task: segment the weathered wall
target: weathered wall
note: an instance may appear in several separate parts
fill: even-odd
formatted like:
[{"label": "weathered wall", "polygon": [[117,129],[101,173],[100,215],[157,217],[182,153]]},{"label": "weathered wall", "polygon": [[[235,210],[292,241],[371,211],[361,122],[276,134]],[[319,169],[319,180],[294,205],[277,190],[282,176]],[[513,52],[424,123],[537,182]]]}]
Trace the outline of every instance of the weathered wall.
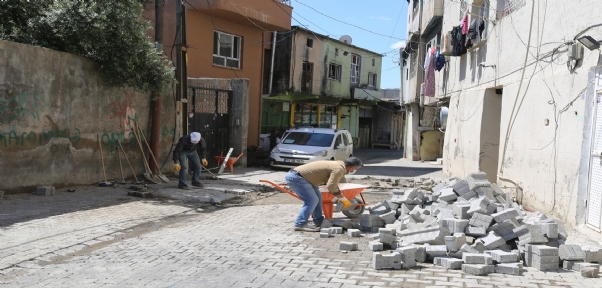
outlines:
[{"label": "weathered wall", "polygon": [[[293,52],[291,62],[291,70],[292,84],[295,92],[302,92],[303,64],[305,62],[313,63],[311,91],[303,91],[303,92],[317,95],[321,92],[322,78],[324,77],[323,60],[323,42],[313,33],[298,29],[295,33],[293,41]],[[307,39],[312,39],[313,43],[312,47],[307,47]]]},{"label": "weathered wall", "polygon": [[[123,143],[126,154],[139,176],[144,170],[140,150],[132,133],[135,120],[148,138],[150,94],[135,92],[131,89],[105,87],[98,73],[97,67],[91,60],[70,54],[33,46],[4,41],[0,41],[0,189],[8,193],[35,191],[35,186],[50,185],[57,187],[94,184],[104,181],[97,135],[101,138],[105,167],[108,181],[121,178],[117,151],[117,140]],[[173,96],[163,95],[163,105],[160,152],[157,156],[160,167],[167,156],[174,133]],[[130,177],[132,173],[122,154],[125,177]],[[172,166],[166,165],[167,170]]]},{"label": "weathered wall", "polygon": [[[484,108],[486,89],[503,88],[499,135],[500,142],[499,147],[498,182],[500,186],[515,187],[508,179],[520,184],[523,189],[523,199],[516,199],[574,225],[581,211],[577,211],[577,203],[585,200],[577,197],[580,158],[584,132],[584,114],[592,105],[585,102],[582,92],[589,84],[587,79],[589,68],[597,65],[598,53],[585,49],[583,63],[573,74],[567,68],[567,47],[561,45],[592,24],[596,24],[602,8],[597,1],[580,1],[577,9],[556,9],[566,6],[568,2],[559,0],[543,1],[526,1],[525,6],[487,25],[487,39],[460,57],[451,57],[448,65],[449,73],[437,75],[437,83],[446,83],[446,87],[438,86],[438,95],[450,97],[449,114],[444,147],[444,174],[463,177],[471,172],[478,171],[481,146],[481,120]],[[453,25],[458,25],[459,5],[445,5],[443,32],[451,31]],[[602,29],[595,28],[586,33],[600,38]],[[529,52],[527,46],[529,40],[529,26],[532,30]],[[499,1],[490,1],[491,8],[496,8]],[[495,20],[495,11],[491,10],[489,14]],[[483,62],[486,66],[495,65],[495,67],[483,67],[478,64]]]}]

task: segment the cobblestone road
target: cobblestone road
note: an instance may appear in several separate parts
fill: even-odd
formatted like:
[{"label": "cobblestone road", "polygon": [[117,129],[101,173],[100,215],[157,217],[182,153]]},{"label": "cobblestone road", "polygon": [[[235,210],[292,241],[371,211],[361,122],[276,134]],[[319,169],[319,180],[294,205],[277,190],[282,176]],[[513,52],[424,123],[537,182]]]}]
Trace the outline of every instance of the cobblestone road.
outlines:
[{"label": "cobblestone road", "polygon": [[[480,277],[427,264],[409,270],[375,271],[371,265],[372,252],[368,250],[369,235],[353,239],[344,234],[329,238],[319,238],[319,233],[293,232],[292,227],[294,218],[301,204],[292,197],[282,194],[259,201],[253,205],[232,207],[225,209],[209,206],[201,213],[197,212],[198,203],[189,203],[178,200],[150,200],[128,197],[122,189],[90,187],[71,193],[60,191],[53,197],[39,197],[28,194],[5,196],[0,205],[0,287],[459,287],[602,287],[602,280],[582,278],[579,273],[562,270],[544,273],[527,268],[523,276],[511,276],[496,274]],[[388,161],[373,155],[361,171],[371,167],[395,174],[404,173],[418,177],[441,176],[436,165]],[[234,182],[258,184],[258,179],[280,179],[284,173],[246,168],[237,174],[228,175]],[[358,241],[359,251],[345,252],[339,250],[340,241]],[[365,196],[377,201],[390,198],[390,194],[377,193]]]}]

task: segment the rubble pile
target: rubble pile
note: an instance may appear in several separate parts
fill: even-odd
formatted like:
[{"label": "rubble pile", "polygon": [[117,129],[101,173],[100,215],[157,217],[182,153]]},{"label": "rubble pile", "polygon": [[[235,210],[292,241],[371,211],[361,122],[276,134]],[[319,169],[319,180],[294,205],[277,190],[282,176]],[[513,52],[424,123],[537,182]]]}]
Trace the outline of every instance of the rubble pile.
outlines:
[{"label": "rubble pile", "polygon": [[[486,275],[490,273],[521,275],[524,266],[533,267],[541,271],[556,270],[562,268],[582,272],[583,277],[597,277],[602,259],[602,252],[599,248],[565,244],[567,233],[561,221],[548,218],[542,214],[526,213],[509,195],[487,180],[485,173],[479,172],[468,175],[467,179],[452,178],[447,182],[436,184],[430,179],[416,185],[420,188],[411,188],[404,191],[394,191],[392,199],[368,207],[369,214],[360,215],[358,229],[365,233],[375,233],[369,247],[373,252],[373,269],[397,269],[414,267],[417,262],[430,262],[451,269],[460,269],[465,272],[476,275]],[[349,229],[349,235],[359,235],[355,230]],[[390,253],[376,252],[383,250],[394,250]],[[344,223],[333,223],[338,226]]]}]

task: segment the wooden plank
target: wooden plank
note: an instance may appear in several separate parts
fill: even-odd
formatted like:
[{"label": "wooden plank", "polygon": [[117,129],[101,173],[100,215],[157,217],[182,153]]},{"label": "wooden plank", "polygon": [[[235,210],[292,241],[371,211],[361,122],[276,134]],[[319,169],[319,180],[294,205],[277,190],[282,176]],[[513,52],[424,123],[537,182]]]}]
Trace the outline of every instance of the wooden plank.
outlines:
[{"label": "wooden plank", "polygon": [[218,172],[218,174],[222,174],[227,163],[229,158],[230,158],[232,151],[233,153],[233,148],[230,148],[229,151],[223,161]]}]

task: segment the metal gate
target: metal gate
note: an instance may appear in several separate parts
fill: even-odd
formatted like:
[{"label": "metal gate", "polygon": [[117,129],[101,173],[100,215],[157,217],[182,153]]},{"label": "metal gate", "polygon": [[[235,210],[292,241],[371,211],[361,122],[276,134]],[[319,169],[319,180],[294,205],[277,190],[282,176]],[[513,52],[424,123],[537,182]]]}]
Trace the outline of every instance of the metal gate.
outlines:
[{"label": "metal gate", "polygon": [[599,232],[600,232],[602,221],[602,157],[602,90],[602,76],[599,71],[596,75],[596,96],[596,104],[594,107],[595,110],[593,114],[595,118],[593,130],[590,158],[589,180],[589,184],[587,206],[587,226]]},{"label": "metal gate", "polygon": [[230,133],[230,126],[232,99],[233,94],[231,90],[224,90],[193,86],[188,86],[188,91],[192,101],[188,106],[188,113],[193,116],[189,121],[189,132],[200,132],[207,145],[207,159],[209,163],[209,167],[216,167],[217,163],[213,156],[219,156],[221,152],[225,155],[228,151],[230,147],[230,143],[229,139]]}]

